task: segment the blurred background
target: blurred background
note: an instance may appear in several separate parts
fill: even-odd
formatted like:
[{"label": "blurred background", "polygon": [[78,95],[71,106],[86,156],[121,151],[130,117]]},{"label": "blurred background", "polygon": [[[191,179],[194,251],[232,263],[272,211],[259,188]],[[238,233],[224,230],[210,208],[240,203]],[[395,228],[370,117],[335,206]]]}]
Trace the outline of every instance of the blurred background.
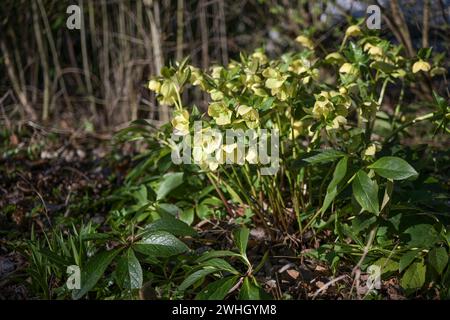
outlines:
[{"label": "blurred background", "polygon": [[[151,119],[157,123],[166,122],[170,117],[170,109],[157,105],[155,98],[146,88],[148,80],[159,73],[161,67],[189,55],[193,65],[204,68],[219,64],[226,64],[232,59],[239,58],[239,51],[247,52],[263,46],[271,57],[296,48],[293,39],[300,34],[307,34],[317,41],[320,55],[325,55],[340,40],[348,23],[365,17],[367,5],[378,4],[382,13],[381,33],[386,37],[402,44],[408,56],[415,56],[418,48],[432,46],[437,53],[450,53],[450,0],[339,1],[295,0],[197,0],[193,1],[175,0],[73,0],[1,0],[0,5],[0,123],[9,130],[14,126],[29,125],[49,127],[64,131],[79,129],[94,132],[108,132],[123,127],[131,120],[142,118]],[[81,29],[71,30],[65,25],[70,14],[66,12],[69,5],[79,5],[83,19]],[[205,107],[203,96],[189,97],[189,102]],[[443,92],[448,91],[448,83],[436,83],[434,87]],[[426,96],[430,94],[423,90],[417,92]]]}]

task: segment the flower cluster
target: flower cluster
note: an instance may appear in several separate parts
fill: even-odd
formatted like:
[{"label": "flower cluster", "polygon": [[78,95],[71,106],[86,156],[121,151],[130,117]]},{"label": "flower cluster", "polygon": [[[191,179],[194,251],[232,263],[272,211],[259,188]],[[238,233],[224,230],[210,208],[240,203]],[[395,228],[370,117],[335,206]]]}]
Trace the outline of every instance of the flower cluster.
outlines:
[{"label": "flower cluster", "polygon": [[[416,59],[408,59],[401,55],[402,48],[372,35],[367,35],[358,25],[347,28],[340,50],[329,54],[320,59],[315,51],[315,46],[311,38],[304,35],[297,36],[296,41],[302,49],[295,53],[286,54],[275,60],[269,59],[263,50],[259,49],[248,56],[242,54],[240,61],[232,61],[226,66],[214,66],[208,72],[189,65],[184,61],[163,71],[161,76],[153,79],[149,83],[149,88],[157,94],[158,99],[162,104],[175,105],[175,109],[171,123],[176,133],[182,136],[192,132],[191,119],[180,98],[182,92],[188,84],[208,94],[210,99],[206,114],[202,118],[207,124],[205,134],[214,127],[221,130],[232,129],[253,129],[257,131],[264,128],[278,129],[292,142],[299,140],[319,143],[321,129],[332,135],[333,141],[341,143],[340,147],[358,151],[365,156],[373,156],[377,148],[364,142],[361,136],[361,126],[367,123],[367,127],[373,126],[374,119],[381,106],[386,84],[397,81],[413,82],[422,73],[428,73],[433,76],[444,72],[437,64],[429,62],[430,52],[421,52]],[[214,170],[222,163],[216,158],[211,156],[211,145],[215,146],[219,141],[207,137],[205,141],[200,143],[203,147],[197,148],[193,158]],[[228,154],[234,150],[233,146],[223,144],[222,151]]]}]

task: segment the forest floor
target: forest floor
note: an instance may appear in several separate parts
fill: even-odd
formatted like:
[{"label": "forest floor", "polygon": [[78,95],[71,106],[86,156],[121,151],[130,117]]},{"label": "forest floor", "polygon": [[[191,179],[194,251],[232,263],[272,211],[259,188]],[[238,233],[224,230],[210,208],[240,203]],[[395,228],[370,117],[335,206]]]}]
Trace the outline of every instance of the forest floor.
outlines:
[{"label": "forest floor", "polygon": [[[65,228],[80,221],[92,220],[106,228],[109,209],[108,196],[121,185],[128,171],[134,164],[132,157],[136,152],[135,147],[127,144],[118,146],[112,144],[109,139],[99,139],[99,137],[62,135],[28,131],[20,134],[3,135],[0,153],[0,299],[32,299],[36,298],[29,288],[30,279],[27,275],[28,262],[23,254],[17,248],[29,240],[33,228],[37,234],[42,234],[54,228]],[[352,265],[340,267],[334,276],[329,267],[305,254],[312,248],[332,239],[323,239],[302,243],[297,239],[278,237],[277,241],[269,241],[265,231],[259,228],[251,228],[248,257],[257,264],[268,250],[269,257],[256,276],[267,292],[277,299],[313,299],[317,293],[318,299],[334,299],[363,298],[367,291],[365,284],[368,274],[362,274],[356,283]],[[233,216],[219,221],[214,219],[201,221],[195,227],[201,237],[197,243],[203,244],[193,249],[201,251],[211,248],[218,249],[229,249],[233,247],[231,233],[236,224]],[[405,299],[395,277],[382,282],[378,297],[382,299]],[[341,280],[332,283],[337,277]]]}]

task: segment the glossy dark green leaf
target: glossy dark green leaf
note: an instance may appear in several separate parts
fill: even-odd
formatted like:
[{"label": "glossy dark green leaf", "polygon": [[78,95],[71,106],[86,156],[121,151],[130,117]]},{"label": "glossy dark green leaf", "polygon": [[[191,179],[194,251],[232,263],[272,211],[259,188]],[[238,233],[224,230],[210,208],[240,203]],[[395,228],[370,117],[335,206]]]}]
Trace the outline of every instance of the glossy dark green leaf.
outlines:
[{"label": "glossy dark green leaf", "polygon": [[177,172],[175,173],[169,173],[165,175],[164,176],[160,185],[157,191],[157,200],[160,200],[164,198],[173,190],[182,184],[183,180],[183,172]]},{"label": "glossy dark green leaf", "polygon": [[178,288],[178,289],[182,291],[193,285],[197,282],[203,279],[208,275],[210,274],[219,271],[214,267],[208,267],[196,271],[192,273],[182,282]]},{"label": "glossy dark green leaf", "polygon": [[235,243],[239,250],[241,254],[241,255],[246,256],[246,253],[249,235],[249,229],[244,227],[243,227],[234,231],[233,236],[234,234],[234,239]]},{"label": "glossy dark green leaf", "polygon": [[270,297],[267,293],[256,284],[254,280],[249,278],[250,277],[245,277],[241,286],[239,294],[239,300],[256,300],[269,299]]},{"label": "glossy dark green leaf", "polygon": [[171,216],[167,215],[159,219],[145,227],[145,232],[165,231],[177,236],[192,236],[196,235],[196,231],[191,227],[182,221]]},{"label": "glossy dark green leaf", "polygon": [[213,282],[207,285],[206,288],[201,291],[195,298],[197,300],[223,300],[231,289],[238,281],[239,277],[234,276],[230,276]]},{"label": "glossy dark green leaf", "polygon": [[448,263],[448,254],[447,250],[443,247],[438,247],[430,250],[428,254],[428,261],[429,263],[440,276],[443,272]]},{"label": "glossy dark green leaf", "polygon": [[213,267],[217,269],[217,270],[229,272],[237,275],[240,273],[226,261],[224,259],[218,258],[214,258],[208,260],[203,263],[202,264],[203,267]]},{"label": "glossy dark green leaf", "polygon": [[86,265],[81,271],[81,288],[78,290],[74,290],[72,294],[73,299],[77,300],[81,298],[93,288],[104,273],[106,269],[120,251],[120,249],[115,249],[117,250],[106,251],[96,254],[88,261]]},{"label": "glossy dark green leaf", "polygon": [[363,209],[367,211],[375,214],[379,214],[378,188],[377,182],[371,180],[370,178],[364,171],[360,170],[356,175],[352,183],[353,193],[356,200]]},{"label": "glossy dark green leaf", "polygon": [[174,255],[180,254],[188,251],[188,247],[183,242],[178,239],[173,235],[165,231],[157,231],[150,233],[146,234],[142,239],[134,244],[133,247],[135,250],[144,254],[155,257],[168,257]]},{"label": "glossy dark green leaf", "polygon": [[210,259],[218,257],[225,257],[229,256],[236,257],[240,257],[240,254],[237,253],[232,251],[224,250],[213,250],[203,254],[203,255],[196,260],[199,263],[203,262]]},{"label": "glossy dark green leaf", "polygon": [[404,160],[400,158],[396,157],[382,157],[374,163],[367,167],[372,169],[379,175],[385,178],[390,179],[397,180],[401,180],[417,176],[418,174],[416,170]]},{"label": "glossy dark green leaf", "polygon": [[129,281],[129,285],[131,289],[137,289],[142,287],[143,279],[143,272],[140,263],[136,257],[133,250],[130,248],[127,252],[128,277]]},{"label": "glossy dark green leaf", "polygon": [[337,164],[333,174],[333,177],[327,188],[327,192],[322,206],[321,211],[322,213],[326,211],[336,196],[338,191],[337,189],[338,185],[346,175],[348,158],[347,157],[343,157]]}]

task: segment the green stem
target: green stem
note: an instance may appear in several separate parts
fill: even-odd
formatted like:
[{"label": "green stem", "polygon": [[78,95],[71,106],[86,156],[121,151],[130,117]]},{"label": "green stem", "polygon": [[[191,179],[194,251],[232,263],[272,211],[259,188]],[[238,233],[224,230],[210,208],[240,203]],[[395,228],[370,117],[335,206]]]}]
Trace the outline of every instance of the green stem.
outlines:
[{"label": "green stem", "polygon": [[417,123],[423,121],[430,119],[433,120],[437,118],[437,116],[433,113],[429,113],[422,116],[420,116],[410,121],[405,123],[399,127],[394,130],[385,140],[385,143],[387,143],[400,132],[407,128],[408,127]]}]

